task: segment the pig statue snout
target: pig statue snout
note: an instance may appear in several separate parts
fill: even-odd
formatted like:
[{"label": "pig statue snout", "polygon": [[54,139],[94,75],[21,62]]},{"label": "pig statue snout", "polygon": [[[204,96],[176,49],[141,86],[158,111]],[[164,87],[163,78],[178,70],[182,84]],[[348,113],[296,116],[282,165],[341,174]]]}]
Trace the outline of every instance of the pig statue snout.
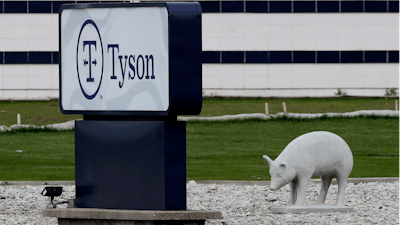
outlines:
[{"label": "pig statue snout", "polygon": [[270,190],[276,190],[289,183],[291,194],[289,200],[289,204],[304,205],[306,197],[306,190],[310,179],[314,176],[320,176],[322,181],[321,188],[316,204],[324,204],[332,178],[336,177],[338,181],[338,192],[336,205],[344,206],[344,194],[347,183],[347,179],[352,171],[353,165],[353,158],[351,150],[345,141],[337,135],[330,132],[322,131],[317,131],[305,134],[298,137],[288,144],[278,157],[274,160],[265,155],[262,157],[268,163],[271,180]]},{"label": "pig statue snout", "polygon": [[272,186],[271,184],[270,189],[271,191],[275,191],[279,189],[275,186]]},{"label": "pig statue snout", "polygon": [[270,167],[270,171],[269,171],[271,178],[270,190],[274,191],[279,189],[288,183],[295,178],[296,172],[291,166],[284,162],[278,162],[271,160],[268,156],[264,155],[263,158],[269,165]]}]

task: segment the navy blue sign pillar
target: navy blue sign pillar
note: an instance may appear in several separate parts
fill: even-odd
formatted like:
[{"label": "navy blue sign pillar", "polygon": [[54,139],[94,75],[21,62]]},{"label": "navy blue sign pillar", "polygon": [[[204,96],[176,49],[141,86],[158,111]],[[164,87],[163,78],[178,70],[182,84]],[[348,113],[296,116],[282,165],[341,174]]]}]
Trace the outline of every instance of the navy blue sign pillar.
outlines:
[{"label": "navy blue sign pillar", "polygon": [[76,207],[83,208],[124,209],[151,210],[186,210],[186,122],[154,121],[77,121],[75,130],[76,160]]},{"label": "navy blue sign pillar", "polygon": [[[198,2],[168,2],[166,3],[154,3],[66,4],[61,7],[59,24],[68,24],[60,28],[60,109],[63,114],[83,114],[84,120],[75,122],[75,152],[76,208],[87,208],[145,210],[186,210],[186,123],[177,121],[177,115],[199,115],[202,106],[201,21],[201,8]],[[161,56],[146,55],[147,63],[168,63],[168,67],[153,67],[167,69],[151,70],[160,72],[139,84],[140,80],[129,80],[125,75],[126,84],[122,85],[124,81],[123,59],[130,64],[134,54],[140,54],[132,52],[129,58],[123,46],[139,45],[152,47],[154,43],[108,42],[117,40],[106,32],[113,32],[113,19],[90,17],[97,9],[107,8],[114,17],[124,17],[119,14],[113,15],[111,10],[124,8],[138,11],[142,8],[154,9],[158,7],[168,14],[162,24],[163,32],[168,38],[162,41],[167,47],[155,50],[169,55],[161,60]],[[110,63],[110,57],[114,50],[118,57],[112,55],[112,59],[120,60],[121,70],[107,70],[99,69],[96,73],[92,71],[106,62]],[[73,27],[81,28],[81,32],[86,32],[81,41],[72,39],[77,35],[69,35],[77,30]],[[107,54],[108,60],[102,60],[103,45],[111,48]],[[147,109],[146,100],[165,107]],[[77,52],[69,51],[69,43],[78,43]],[[151,28],[138,25],[137,34]],[[96,90],[87,83],[98,82]],[[132,99],[138,104],[130,110]],[[135,59],[142,58],[144,67],[144,56],[140,55]],[[119,84],[119,89],[109,87]],[[91,58],[90,54],[96,55],[96,59]],[[85,12],[91,8],[92,14]],[[93,91],[88,95],[85,90]],[[137,20],[134,24],[144,22]],[[107,67],[114,68],[113,63]],[[120,44],[118,48],[112,44]],[[144,69],[140,70],[144,77]],[[83,79],[79,76],[81,70]],[[92,62],[94,66],[87,66]],[[140,99],[144,96],[148,99]]]}]

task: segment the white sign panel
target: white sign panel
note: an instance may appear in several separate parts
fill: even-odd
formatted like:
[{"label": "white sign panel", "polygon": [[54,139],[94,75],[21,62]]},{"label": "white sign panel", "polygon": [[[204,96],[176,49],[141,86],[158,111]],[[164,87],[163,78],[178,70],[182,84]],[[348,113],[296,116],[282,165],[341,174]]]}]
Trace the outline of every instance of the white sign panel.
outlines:
[{"label": "white sign panel", "polygon": [[61,108],[65,111],[146,111],[166,112],[169,107],[169,86],[168,13],[166,7],[129,7],[127,8],[97,8],[75,9],[64,9],[61,14],[60,19],[61,83]]}]

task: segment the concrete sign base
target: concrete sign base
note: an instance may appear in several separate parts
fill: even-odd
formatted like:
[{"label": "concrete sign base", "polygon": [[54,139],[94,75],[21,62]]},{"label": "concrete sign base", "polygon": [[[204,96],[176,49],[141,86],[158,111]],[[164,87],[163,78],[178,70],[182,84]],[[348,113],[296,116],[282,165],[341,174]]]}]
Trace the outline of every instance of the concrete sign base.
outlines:
[{"label": "concrete sign base", "polygon": [[339,206],[326,204],[322,204],[320,205],[316,205],[298,206],[294,205],[286,206],[272,207],[272,212],[275,213],[283,213],[281,214],[288,213],[307,213],[328,212],[339,212],[343,213],[348,212],[355,212],[355,210],[353,207],[343,206]]},{"label": "concrete sign base", "polygon": [[189,210],[175,211],[164,211],[142,210],[112,210],[106,209],[84,208],[86,209],[78,208],[68,208],[66,209],[44,209],[41,214],[45,217],[58,217],[58,225],[90,225],[94,224],[99,225],[134,225],[138,224],[155,225],[165,224],[184,225],[203,225],[207,219],[222,219],[222,216],[220,212],[210,211],[193,211]]}]

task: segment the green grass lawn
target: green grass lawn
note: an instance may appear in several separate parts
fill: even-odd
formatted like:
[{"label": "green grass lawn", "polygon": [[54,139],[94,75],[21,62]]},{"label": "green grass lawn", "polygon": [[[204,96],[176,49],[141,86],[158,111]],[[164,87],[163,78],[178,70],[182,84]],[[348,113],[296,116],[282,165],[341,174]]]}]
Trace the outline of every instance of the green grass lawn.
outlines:
[{"label": "green grass lawn", "polygon": [[[75,146],[74,130],[69,131],[41,132],[6,132],[0,133],[0,180],[74,180],[75,168],[75,154],[74,150]],[[16,150],[22,150],[22,153],[16,152]]]},{"label": "green grass lawn", "polygon": [[[316,99],[307,98],[297,99],[246,99],[242,100],[237,98],[231,99],[212,98],[203,100],[203,106],[200,116],[210,116],[231,115],[243,113],[265,113],[265,102],[269,103],[269,113],[272,114],[283,111],[282,106],[282,102],[286,102],[288,112],[299,113],[314,113],[337,112],[350,112],[358,110],[374,110],[389,109],[394,110],[395,98],[352,98],[342,97],[340,98]],[[12,101],[0,101],[0,125],[10,126],[17,123],[16,118],[18,113],[21,114],[21,120],[23,124],[44,125],[63,122],[76,119],[82,119],[82,115],[62,115],[60,111],[58,101]]]},{"label": "green grass lawn", "polygon": [[268,166],[260,156],[266,154],[274,160],[290,141],[302,134],[313,131],[328,131],[338,134],[349,144],[354,156],[354,166],[351,177],[399,177],[399,122],[398,118],[334,118],[315,120],[302,120],[282,119],[263,121],[210,122],[193,122],[187,124],[187,179],[205,180],[210,179],[247,180],[256,175],[262,175],[269,179]]},{"label": "green grass lawn", "polygon": [[64,122],[76,119],[82,119],[82,115],[63,115],[60,111],[59,105],[58,101],[0,101],[0,125],[10,126],[17,123],[17,113],[21,114],[21,123],[23,124],[44,125]]},{"label": "green grass lawn", "polygon": [[[326,118],[306,120],[280,118],[266,121],[254,120],[223,122],[187,122],[187,180],[204,180],[210,179],[227,180],[251,180],[251,176],[263,175],[269,180],[268,167],[260,156],[267,154],[274,160],[288,143],[299,135],[312,131],[325,130],[333,132],[339,135],[349,144],[354,156],[354,166],[351,177],[399,177],[399,118],[371,117],[357,117],[355,118]],[[35,133],[31,132],[4,132],[0,134],[0,180],[74,180],[74,131],[53,132],[49,131]],[[20,154],[14,150],[23,150]]]},{"label": "green grass lawn", "polygon": [[267,101],[269,108],[269,114],[275,114],[279,112],[283,112],[282,102],[286,102],[287,110],[288,112],[297,113],[316,113],[337,112],[341,113],[346,112],[350,112],[360,110],[382,110],[386,109],[395,110],[395,100],[399,98],[353,98],[343,97],[341,98],[328,98],[324,99],[318,98],[281,99],[241,99],[237,98],[228,100],[219,98],[204,100],[202,110],[200,116],[214,116],[229,115],[245,113],[265,113],[265,104]]}]

